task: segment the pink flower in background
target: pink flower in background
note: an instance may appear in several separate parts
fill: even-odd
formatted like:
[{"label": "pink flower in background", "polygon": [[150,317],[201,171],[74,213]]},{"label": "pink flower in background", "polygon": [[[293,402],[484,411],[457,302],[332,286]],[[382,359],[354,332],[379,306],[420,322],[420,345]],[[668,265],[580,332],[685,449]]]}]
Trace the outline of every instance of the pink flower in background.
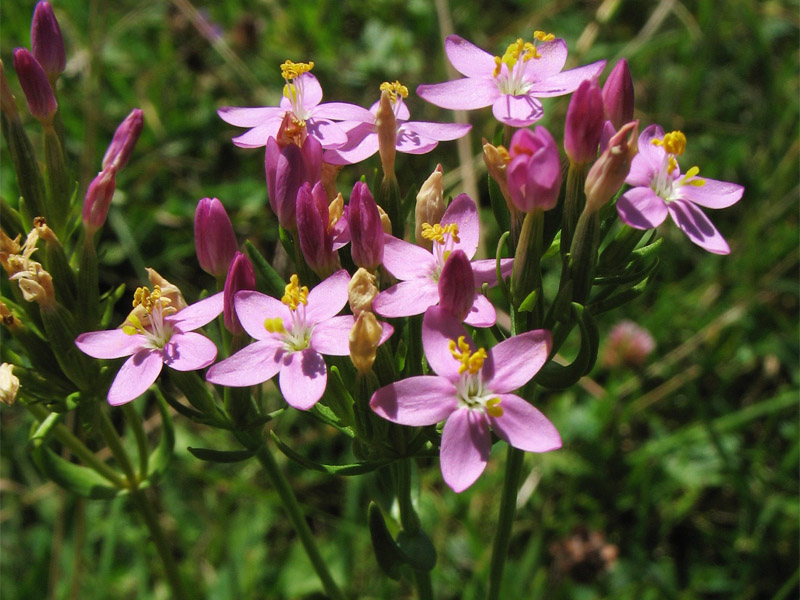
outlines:
[{"label": "pink flower in background", "polygon": [[134,307],[141,308],[138,317],[136,309],[128,316],[125,326],[119,329],[85,333],[76,338],[76,344],[81,351],[94,358],[112,359],[130,356],[120,369],[108,392],[108,403],[114,406],[125,404],[144,394],[157,378],[164,365],[179,371],[191,371],[201,369],[212,363],[216,357],[217,349],[214,343],[206,337],[192,331],[209,323],[223,311],[223,293],[221,292],[175,312],[166,297],[162,296],[160,287],[155,285],[152,293],[146,288],[138,288],[134,298]]},{"label": "pink flower in background", "polygon": [[665,135],[662,128],[657,125],[650,125],[640,134],[638,142],[638,153],[633,159],[626,183],[633,186],[617,200],[617,207],[621,220],[636,229],[648,229],[658,227],[669,215],[690,240],[707,251],[718,254],[728,254],[730,250],[727,243],[698,206],[716,209],[729,207],[741,199],[745,188],[736,184],[699,177],[699,167],[692,167],[683,175],[676,159],[685,151],[686,137],[681,131],[675,131]]},{"label": "pink flower in background", "polygon": [[507,339],[488,351],[477,347],[461,324],[442,308],[432,306],[423,318],[422,339],[426,358],[435,375],[413,377],[390,384],[376,391],[369,402],[371,407],[379,416],[396,423],[413,426],[428,426],[444,421],[440,454],[442,475],[446,483],[457,493],[469,488],[482,473],[487,463],[491,447],[490,427],[499,437],[520,450],[543,453],[561,447],[561,438],[553,424],[539,411],[522,398],[512,393],[530,380],[547,361],[552,343],[550,333],[544,330],[530,331]]},{"label": "pink flower in background", "polygon": [[[352,315],[336,316],[347,303],[349,276],[345,270],[339,270],[310,291],[305,286],[300,287],[297,275],[293,275],[281,300],[253,291],[238,292],[234,301],[237,315],[246,332],[255,339],[253,343],[211,367],[207,374],[207,381],[225,386],[242,387],[263,383],[279,373],[279,387],[288,404],[300,410],[310,409],[322,396],[326,388],[327,370],[322,355],[349,356],[349,335],[355,321]],[[388,324],[383,324],[382,344],[394,331]]]},{"label": "pink flower in background", "polygon": [[518,40],[510,45],[502,57],[496,57],[456,35],[448,36],[445,43],[445,51],[452,65],[466,77],[438,84],[420,85],[417,89],[417,94],[424,99],[440,107],[457,110],[469,110],[492,105],[494,116],[502,123],[516,127],[527,127],[543,117],[543,108],[539,98],[565,95],[574,91],[584,79],[597,77],[606,65],[604,60],[571,70],[562,71],[568,54],[565,41],[537,31],[533,34],[539,44]]},{"label": "pink flower in background", "polygon": [[629,320],[621,320],[612,329],[604,349],[602,362],[606,368],[614,368],[624,365],[634,368],[638,368],[642,366],[647,358],[655,348],[655,341],[648,330]]},{"label": "pink flower in background", "polygon": [[[479,236],[479,218],[477,208],[473,200],[465,194],[461,194],[450,203],[439,224],[428,224],[422,235],[434,242],[432,251],[388,235],[385,239],[383,265],[400,282],[377,295],[372,305],[376,314],[391,318],[422,314],[428,307],[438,304],[440,299],[438,281],[446,260],[453,251],[461,249],[469,260],[477,251]],[[468,324],[479,327],[488,327],[494,324],[496,319],[495,309],[485,296],[476,293],[472,307],[465,320]],[[490,286],[496,285],[496,261],[492,259],[471,261],[476,289],[486,283]],[[501,259],[501,270],[504,277],[511,273],[513,259]]]},{"label": "pink flower in background", "polygon": [[252,148],[265,146],[270,137],[276,138],[285,113],[289,110],[306,125],[309,134],[319,141],[324,149],[336,148],[349,141],[345,130],[334,121],[367,121],[373,117],[366,109],[352,104],[336,102],[330,103],[322,103],[322,89],[316,77],[309,72],[315,63],[293,63],[287,60],[281,67],[283,77],[286,81],[282,98],[278,107],[223,107],[218,110],[218,115],[227,123],[241,127],[250,127],[249,131],[233,139],[234,144],[241,147]]}]

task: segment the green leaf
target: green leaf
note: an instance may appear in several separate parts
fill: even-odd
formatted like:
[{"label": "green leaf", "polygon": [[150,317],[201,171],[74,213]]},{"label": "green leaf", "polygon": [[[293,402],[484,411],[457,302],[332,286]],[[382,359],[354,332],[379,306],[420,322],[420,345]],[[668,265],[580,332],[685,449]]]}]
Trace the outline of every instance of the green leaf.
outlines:
[{"label": "green leaf", "polygon": [[[577,303],[572,303],[573,314],[579,328],[581,336],[581,344],[578,354],[572,363],[568,365],[560,365],[551,360],[541,369],[534,379],[538,383],[544,387],[557,390],[565,389],[573,385],[592,368],[597,356],[597,347],[599,343],[599,338],[596,326],[588,310]],[[561,343],[554,343],[554,351],[559,347]]]},{"label": "green leaf", "polygon": [[510,213],[504,197],[499,186],[492,176],[488,175],[488,185],[491,209],[501,231],[510,231]]},{"label": "green leaf", "polygon": [[388,459],[350,464],[346,465],[331,465],[321,464],[311,460],[303,456],[290,447],[281,440],[274,431],[270,431],[271,436],[282,453],[295,462],[308,469],[326,473],[332,475],[352,476],[374,471],[389,464],[394,459]]},{"label": "green leaf", "polygon": [[437,553],[430,539],[424,531],[420,528],[415,534],[409,534],[405,530],[401,530],[398,535],[396,541],[405,561],[413,568],[420,571],[429,571],[433,569],[437,561]]},{"label": "green leaf", "polygon": [[521,312],[531,312],[535,307],[538,297],[538,290],[533,290],[522,302],[519,306],[518,310]]},{"label": "green leaf", "polygon": [[371,539],[375,556],[379,566],[389,578],[399,580],[401,575],[400,568],[404,560],[403,554],[393,539],[386,525],[379,507],[373,502],[371,502],[368,509],[368,521]]},{"label": "green leaf", "polygon": [[249,240],[244,243],[245,252],[254,265],[259,285],[259,289],[265,290],[268,295],[279,299],[284,293],[286,284],[280,276],[263,256]]},{"label": "green leaf", "polygon": [[219,450],[198,448],[188,447],[187,449],[192,455],[201,460],[210,462],[225,463],[231,463],[240,462],[248,459],[255,455],[255,450]]},{"label": "green leaf", "polygon": [[108,481],[92,469],[66,461],[48,448],[42,440],[33,445],[32,455],[35,462],[41,471],[58,485],[79,496],[95,499],[111,499],[124,491],[109,485]]},{"label": "green leaf", "polygon": [[161,415],[162,425],[162,429],[161,438],[159,444],[148,459],[148,479],[156,479],[161,477],[166,470],[174,452],[175,435],[173,422],[169,413],[167,402],[162,394],[157,388],[155,392],[158,408]]}]

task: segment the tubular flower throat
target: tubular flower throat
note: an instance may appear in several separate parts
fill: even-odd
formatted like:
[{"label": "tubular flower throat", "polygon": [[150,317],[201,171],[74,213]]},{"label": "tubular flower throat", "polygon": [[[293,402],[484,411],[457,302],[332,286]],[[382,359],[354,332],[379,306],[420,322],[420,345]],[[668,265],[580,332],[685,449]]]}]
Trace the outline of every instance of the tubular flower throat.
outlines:
[{"label": "tubular flower throat", "polygon": [[458,398],[461,406],[472,409],[483,409],[489,416],[498,417],[503,416],[503,410],[500,404],[501,400],[484,387],[481,371],[488,352],[482,347],[473,352],[463,336],[459,336],[458,340],[449,340],[449,350],[452,355],[460,364],[459,369],[460,379],[456,384]]},{"label": "tubular flower throat", "polygon": [[683,132],[677,130],[665,134],[663,138],[653,138],[650,144],[662,147],[665,151],[665,165],[651,183],[652,190],[667,202],[674,200],[674,188],[686,185],[701,187],[705,185],[705,180],[698,177],[699,167],[693,166],[676,183],[676,179],[669,175],[679,168],[676,156],[681,156],[685,151],[687,139]]},{"label": "tubular flower throat", "polygon": [[283,95],[291,102],[293,112],[297,118],[293,123],[299,128],[304,127],[306,121],[310,116],[304,108],[303,99],[304,92],[302,79],[298,79],[300,75],[309,72],[313,69],[314,65],[313,61],[308,63],[295,63],[287,59],[280,67],[282,76],[286,81],[283,91]]},{"label": "tubular flower throat", "polygon": [[[539,59],[543,56],[538,50],[536,42],[550,42],[556,39],[552,33],[546,33],[538,30],[534,32],[534,42],[524,42],[522,38],[518,38],[515,42],[509,45],[502,57],[494,56],[495,66],[493,76],[496,80],[499,89],[504,93],[515,95],[526,93],[528,88],[522,76],[525,70],[525,64],[532,59]],[[503,65],[507,66],[506,71],[503,75]]]}]

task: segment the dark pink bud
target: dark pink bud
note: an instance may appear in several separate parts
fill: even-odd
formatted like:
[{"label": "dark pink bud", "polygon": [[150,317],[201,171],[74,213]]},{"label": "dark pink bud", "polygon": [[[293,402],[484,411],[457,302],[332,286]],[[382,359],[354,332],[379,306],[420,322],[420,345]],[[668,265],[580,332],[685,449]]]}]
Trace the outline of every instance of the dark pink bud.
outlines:
[{"label": "dark pink bud", "polygon": [[221,202],[216,198],[203,198],[199,202],[195,212],[194,225],[195,244],[198,261],[202,269],[213,276],[219,278],[226,275],[229,271],[229,266],[238,249],[238,246],[232,224]]},{"label": "dark pink bud", "polygon": [[463,321],[469,312],[475,300],[476,293],[474,276],[470,262],[463,250],[455,250],[448,256],[439,276],[438,287],[440,300],[439,305],[454,315],[459,321]]},{"label": "dark pink bud", "polygon": [[384,246],[384,232],[382,226],[380,212],[367,184],[357,181],[351,193],[347,217],[351,241],[351,252],[353,260],[357,266],[372,270],[382,263]]},{"label": "dark pink bud", "polygon": [[64,71],[66,62],[64,43],[61,31],[50,4],[45,1],[40,1],[36,5],[31,26],[31,39],[32,53],[45,72],[49,81],[54,84],[59,75]]},{"label": "dark pink bud", "polygon": [[555,207],[559,195],[562,179],[561,167],[558,148],[554,139],[547,129],[538,125],[534,131],[527,129],[520,129],[512,137],[509,151],[510,161],[507,168],[507,182],[513,203],[519,210],[527,213],[535,209],[542,210],[549,210]]},{"label": "dark pink bud", "polygon": [[82,211],[82,220],[87,231],[92,233],[104,225],[115,189],[115,178],[116,168],[112,165],[97,174],[87,189]]},{"label": "dark pink bud", "polygon": [[58,105],[50,84],[42,67],[30,52],[24,48],[16,48],[14,52],[14,63],[18,78],[26,98],[31,114],[45,124],[51,123],[53,116],[57,110]]},{"label": "dark pink bud", "polygon": [[321,182],[317,182],[313,187],[308,183],[304,183],[300,188],[297,195],[297,228],[301,249],[306,262],[322,279],[331,273],[336,264],[337,254],[332,250],[333,238],[329,229],[329,211],[326,192]]},{"label": "dark pink bud", "polygon": [[322,146],[316,138],[309,136],[301,148],[294,144],[289,144],[282,148],[273,137],[267,141],[265,155],[265,169],[270,205],[280,224],[285,230],[295,230],[297,226],[296,219],[296,201],[298,190],[304,182],[315,184],[321,178]]},{"label": "dark pink bud", "polygon": [[131,112],[118,127],[108,148],[103,158],[102,167],[105,168],[110,164],[114,164],[118,171],[122,169],[128,161],[141,133],[143,126],[143,114],[142,110],[137,108],[132,110]]},{"label": "dark pink bud", "polygon": [[223,293],[224,304],[223,321],[226,328],[234,335],[243,335],[244,330],[235,312],[234,303],[234,296],[239,291],[256,289],[256,278],[254,268],[250,260],[243,253],[236,251],[230,264],[224,286]]},{"label": "dark pink bud", "polygon": [[625,124],[633,120],[634,108],[634,87],[627,61],[623,57],[615,66],[609,75],[602,90],[603,101],[606,118],[611,121],[616,129],[620,129]]},{"label": "dark pink bud", "polygon": [[597,156],[598,146],[605,120],[602,94],[596,80],[593,78],[582,81],[572,96],[566,116],[564,146],[570,161],[575,164],[586,164],[594,160]]}]

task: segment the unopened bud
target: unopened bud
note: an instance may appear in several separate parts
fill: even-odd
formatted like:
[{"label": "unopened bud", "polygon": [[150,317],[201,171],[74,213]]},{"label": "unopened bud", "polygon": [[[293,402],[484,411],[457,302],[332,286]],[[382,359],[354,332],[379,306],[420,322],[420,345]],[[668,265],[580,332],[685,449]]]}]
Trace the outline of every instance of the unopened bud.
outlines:
[{"label": "unopened bud", "polygon": [[424,183],[416,197],[415,216],[415,235],[416,243],[428,250],[432,249],[433,240],[422,237],[422,227],[424,223],[439,223],[445,210],[443,194],[443,167],[439,163],[436,168]]},{"label": "unopened bud", "polygon": [[336,189],[336,182],[338,175],[342,168],[342,165],[334,165],[323,161],[321,169],[321,181],[324,187],[328,200],[331,201],[336,197],[338,193]]},{"label": "unopened bud", "polygon": [[225,327],[234,335],[242,335],[244,330],[236,314],[234,306],[234,297],[237,292],[245,290],[254,290],[256,286],[256,278],[254,268],[248,257],[242,253],[237,251],[231,263],[225,283],[223,296],[224,300],[224,308],[223,319]]},{"label": "unopened bud", "polygon": [[612,122],[615,128],[621,128],[624,124],[633,120],[634,108],[634,86],[627,61],[623,57],[615,66],[609,75],[603,87],[602,94],[606,118]]},{"label": "unopened bud", "polygon": [[338,255],[334,252],[332,230],[329,229],[330,219],[329,207],[322,183],[318,182],[312,187],[310,183],[303,183],[298,192],[296,202],[296,218],[298,238],[303,256],[309,267],[322,279],[331,274],[337,265]]},{"label": "unopened bud", "polygon": [[357,266],[369,269],[374,269],[383,262],[384,234],[381,217],[378,207],[367,185],[359,181],[354,186],[350,197],[348,213],[348,222],[351,240],[351,252],[353,260]]},{"label": "unopened bud", "polygon": [[221,202],[216,198],[204,198],[199,201],[195,212],[194,223],[194,238],[197,257],[201,268],[212,276],[219,278],[227,275],[231,261],[238,250],[238,246],[232,224]]},{"label": "unopened bud", "polygon": [[448,311],[460,321],[464,320],[468,314],[475,300],[475,280],[470,262],[463,250],[455,250],[447,258],[440,275],[438,283],[439,297],[439,306]]},{"label": "unopened bud", "polygon": [[375,282],[375,276],[366,269],[359,268],[351,279],[348,285],[348,294],[349,306],[353,314],[357,316],[361,313],[367,311],[372,311],[372,303],[379,290],[378,289]]},{"label": "unopened bud", "polygon": [[36,4],[31,27],[31,41],[32,53],[43,68],[50,82],[53,87],[59,75],[64,71],[66,65],[65,46],[58,22],[49,3],[42,0]]},{"label": "unopened bud", "polygon": [[92,234],[104,225],[116,186],[116,168],[113,164],[98,173],[87,189],[82,211],[82,220],[86,231]]},{"label": "unopened bud", "polygon": [[538,125],[534,130],[520,129],[512,136],[509,152],[511,159],[507,169],[507,179],[512,201],[519,210],[526,213],[535,210],[550,210],[556,206],[561,186],[562,174],[558,148],[554,139],[547,129]]},{"label": "unopened bud", "polygon": [[571,163],[581,165],[589,163],[597,157],[598,145],[605,120],[602,94],[596,80],[593,78],[582,81],[572,96],[566,116],[564,146]]},{"label": "unopened bud", "polygon": [[631,162],[638,150],[637,146],[638,134],[638,121],[633,121],[623,126],[609,141],[608,146],[603,153],[592,166],[587,175],[585,184],[586,202],[585,211],[592,213],[597,211],[614,196],[624,182],[630,170]]},{"label": "unopened bud", "polygon": [[110,165],[114,165],[119,172],[127,163],[140,136],[143,126],[143,111],[137,108],[132,110],[117,128],[110,144],[104,156],[102,163],[102,169],[106,169]]},{"label": "unopened bud", "polygon": [[26,97],[30,112],[36,118],[46,125],[52,124],[52,119],[58,108],[57,102],[45,71],[32,54],[26,48],[16,48],[14,52],[14,64],[20,84]]},{"label": "unopened bud", "polygon": [[384,89],[381,93],[380,103],[376,113],[375,121],[378,138],[380,156],[385,179],[393,179],[396,153],[397,121],[392,104],[390,92]]},{"label": "unopened bud", "polygon": [[377,349],[380,343],[383,331],[382,327],[372,312],[362,312],[357,317],[349,336],[350,359],[360,374],[367,374],[372,370],[372,366],[375,360]]},{"label": "unopened bud", "polygon": [[20,384],[19,380],[13,373],[14,364],[2,363],[0,366],[0,402],[7,405],[13,405],[16,400]]}]

